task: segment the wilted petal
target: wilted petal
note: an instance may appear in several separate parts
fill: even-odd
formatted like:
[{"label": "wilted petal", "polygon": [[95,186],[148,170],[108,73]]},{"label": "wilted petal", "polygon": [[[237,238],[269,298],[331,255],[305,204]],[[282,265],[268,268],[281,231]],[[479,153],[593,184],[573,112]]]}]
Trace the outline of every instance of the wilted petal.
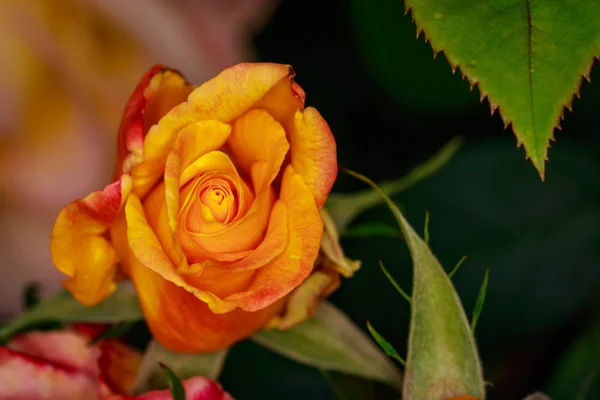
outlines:
[{"label": "wilted petal", "polygon": [[332,271],[327,272],[321,271],[316,271],[311,274],[303,283],[292,292],[288,299],[284,313],[270,321],[268,328],[287,329],[311,317],[314,313],[321,302],[323,300],[338,288],[340,284],[340,278],[338,274]]},{"label": "wilted petal", "polygon": [[324,225],[324,230],[321,242],[321,259],[320,263],[322,268],[328,270],[332,270],[347,278],[352,277],[355,272],[361,267],[361,261],[357,260],[351,260],[346,257],[340,244],[340,240],[335,223],[326,209],[324,208],[320,210]]}]

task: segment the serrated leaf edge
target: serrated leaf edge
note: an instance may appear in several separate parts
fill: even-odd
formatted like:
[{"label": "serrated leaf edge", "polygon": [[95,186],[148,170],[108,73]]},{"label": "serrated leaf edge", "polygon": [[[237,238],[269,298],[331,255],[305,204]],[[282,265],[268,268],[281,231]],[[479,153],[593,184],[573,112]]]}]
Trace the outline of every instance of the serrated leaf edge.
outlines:
[{"label": "serrated leaf edge", "polygon": [[[463,80],[467,80],[470,86],[471,91],[477,86],[480,93],[480,104],[487,98],[490,108],[492,117],[497,110],[504,124],[504,131],[513,123],[503,113],[501,108],[490,97],[488,92],[482,87],[480,81],[475,77],[471,77],[464,72],[459,63],[453,61],[444,49],[438,48],[433,44],[424,31],[417,23],[412,15],[412,7],[406,5],[406,0],[405,1],[405,16],[411,13],[411,19],[416,27],[416,38],[417,40],[422,32],[425,39],[425,43],[429,43],[433,51],[435,59],[439,53],[443,53],[451,68],[454,75],[458,69]],[[545,168],[545,162],[548,161],[548,150],[551,147],[550,142],[556,142],[554,134],[554,129],[562,130],[560,123],[564,118],[564,110],[567,109],[572,113],[572,108],[573,100],[575,96],[580,99],[580,92],[584,78],[591,83],[590,73],[596,60],[600,61],[600,43],[596,43],[598,54],[594,55],[585,70],[580,73],[580,78],[576,89],[571,96],[568,102],[564,104],[557,114],[553,125],[553,129],[548,140],[542,164],[538,167],[535,161],[525,152],[525,160],[530,159],[538,171],[542,181],[544,180]],[[513,133],[516,138],[517,144],[517,149],[523,145],[523,141],[519,138],[513,128]],[[537,153],[536,149],[532,150]]]}]

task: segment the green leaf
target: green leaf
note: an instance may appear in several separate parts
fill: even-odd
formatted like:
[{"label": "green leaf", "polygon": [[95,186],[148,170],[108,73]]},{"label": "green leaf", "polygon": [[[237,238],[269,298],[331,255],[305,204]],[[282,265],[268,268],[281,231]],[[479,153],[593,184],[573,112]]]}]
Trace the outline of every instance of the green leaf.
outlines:
[{"label": "green leaf", "polygon": [[154,340],[152,340],[147,348],[135,381],[133,385],[132,392],[137,394],[145,392],[149,390],[164,389],[168,384],[166,377],[159,368],[160,363],[168,365],[177,376],[182,379],[186,379],[198,375],[209,377],[213,379],[217,379],[221,373],[228,351],[224,350],[208,353],[191,354],[177,353],[167,349]]},{"label": "green leaf", "polygon": [[471,325],[471,329],[474,334],[477,323],[478,320],[482,311],[485,300],[487,289],[489,278],[489,269],[486,269],[483,281],[479,291],[472,317]]},{"label": "green leaf", "polygon": [[369,179],[352,171],[346,171],[350,174],[368,184],[378,191],[391,210],[403,233],[413,260],[413,284],[411,310],[411,319],[406,370],[403,388],[403,398],[415,400],[439,398],[463,395],[469,395],[484,399],[485,391],[481,367],[475,343],[468,321],[457,294],[449,278],[442,267],[423,240],[419,237],[389,197]]},{"label": "green leaf", "polygon": [[380,334],[379,334],[371,324],[370,321],[367,321],[367,327],[369,331],[375,340],[384,351],[389,356],[395,359],[399,362],[405,367],[405,360],[401,357],[393,346]]},{"label": "green leaf", "polygon": [[300,363],[322,369],[340,372],[382,382],[399,389],[401,385],[402,374],[394,364],[353,322],[331,303],[323,302],[319,307],[313,317],[285,331],[275,330],[264,330],[252,336],[253,340],[264,347]]},{"label": "green leaf", "polygon": [[160,363],[160,367],[164,370],[168,383],[169,387],[171,390],[173,400],[186,400],[185,390],[179,378],[166,364]]},{"label": "green leaf", "polygon": [[594,324],[579,337],[569,348],[549,381],[550,383],[547,389],[547,393],[554,399],[572,398],[578,400],[586,400],[597,399],[600,394],[600,365],[597,360],[600,360],[600,320],[597,320]]},{"label": "green leaf", "polygon": [[100,323],[107,322],[113,323],[120,322],[136,321],[144,319],[133,288],[126,284],[120,284],[114,294],[96,306],[90,307],[80,304],[69,292],[63,291],[48,299],[41,302],[31,309],[4,325],[0,330],[0,342],[4,342],[12,335],[39,323],[46,322],[59,322],[63,323],[80,322]]},{"label": "green leaf", "polygon": [[435,53],[443,51],[453,68],[459,67],[472,86],[478,84],[482,98],[487,96],[493,112],[498,106],[505,125],[511,124],[517,137],[517,143],[524,145],[526,152],[543,180],[549,142],[553,137],[554,128],[558,127],[565,107],[570,107],[574,93],[578,93],[583,75],[588,77],[595,56],[600,56],[600,2],[585,0],[560,1],[556,0],[534,1],[530,0],[479,1],[461,0],[405,0],[406,10],[411,10],[418,32],[424,31]]},{"label": "green leaf", "polygon": [[[326,206],[333,220],[334,220],[339,233],[343,235],[348,227],[349,223],[361,213],[381,203],[383,199],[373,190],[365,190],[356,193],[348,194],[333,193],[329,195]],[[385,182],[380,185],[382,190],[391,196],[400,192],[433,175],[449,161],[462,145],[464,139],[456,137],[451,140],[439,151],[424,163],[416,167],[404,177],[395,181]]]},{"label": "green leaf", "polygon": [[97,343],[102,340],[109,339],[118,338],[122,336],[126,333],[129,332],[136,322],[134,321],[129,321],[127,322],[119,323],[111,327],[111,328],[97,336],[90,341],[90,345],[93,345]]},{"label": "green leaf", "polygon": [[[518,343],[525,345],[525,338],[555,331],[557,326],[569,325],[600,287],[600,223],[600,160],[597,147],[568,137],[553,151],[552,161],[548,166],[548,179],[542,183],[529,163],[524,163],[508,137],[492,139],[487,137],[465,146],[439,174],[401,194],[407,220],[420,223],[425,206],[435,216],[431,228],[436,249],[435,254],[439,260],[447,260],[448,271],[464,253],[469,257],[452,279],[464,299],[470,303],[465,305],[470,313],[477,296],[486,267],[493,271],[487,292],[484,316],[478,322],[478,346],[481,352],[501,355]],[[380,253],[371,263],[383,257],[389,269],[410,262],[407,252],[390,255],[391,246],[381,246]],[[382,207],[370,213],[369,217],[382,222],[390,221]],[[368,263],[369,259],[355,251],[352,255]],[[510,316],[511,324],[506,323],[505,316]]]},{"label": "green leaf", "polygon": [[389,237],[401,237],[401,234],[396,227],[387,224],[381,223],[366,223],[362,224],[355,224],[351,226],[342,234],[346,237],[372,237],[376,236]]}]

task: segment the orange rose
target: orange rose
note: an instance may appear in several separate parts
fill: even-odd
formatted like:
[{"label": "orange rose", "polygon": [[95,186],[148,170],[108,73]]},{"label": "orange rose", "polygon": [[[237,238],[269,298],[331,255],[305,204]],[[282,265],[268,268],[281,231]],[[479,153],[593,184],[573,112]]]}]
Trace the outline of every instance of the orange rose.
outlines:
[{"label": "orange rose", "polygon": [[319,249],[324,224],[319,212],[325,201],[337,175],[335,142],[327,124],[314,108],[304,106],[305,92],[293,81],[294,69],[285,65],[261,63],[237,64],[195,89],[175,71],[159,66],[152,68],[142,79],[127,105],[119,133],[117,170],[114,183],[66,206],[57,217],[51,240],[51,252],[56,267],[70,277],[62,283],[80,302],[92,306],[111,294],[119,277],[117,266],[133,280],[148,324],[156,338],[165,346],[175,351],[212,351],[226,347],[266,325],[284,306],[286,295],[303,282],[311,272]]}]

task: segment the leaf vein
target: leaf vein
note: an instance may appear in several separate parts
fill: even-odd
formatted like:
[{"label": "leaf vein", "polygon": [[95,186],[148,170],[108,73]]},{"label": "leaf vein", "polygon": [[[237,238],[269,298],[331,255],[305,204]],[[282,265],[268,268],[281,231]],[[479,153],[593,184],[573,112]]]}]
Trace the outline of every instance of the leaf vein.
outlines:
[{"label": "leaf vein", "polygon": [[[533,72],[532,51],[532,20],[531,13],[530,0],[525,0],[526,6],[527,15],[528,33],[528,46],[527,50],[528,58],[528,72],[529,92],[531,126],[533,137],[534,135],[534,142],[536,142],[536,134],[534,112],[534,104],[533,77]],[[535,153],[535,158],[538,159],[537,149],[535,145],[532,148],[532,153]]]}]

